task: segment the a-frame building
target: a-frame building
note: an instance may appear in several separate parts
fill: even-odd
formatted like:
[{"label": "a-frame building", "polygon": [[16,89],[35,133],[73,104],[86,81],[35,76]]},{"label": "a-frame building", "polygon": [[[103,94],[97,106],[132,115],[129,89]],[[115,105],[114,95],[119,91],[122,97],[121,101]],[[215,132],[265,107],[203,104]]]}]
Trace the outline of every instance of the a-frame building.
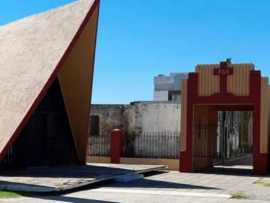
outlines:
[{"label": "a-frame building", "polygon": [[85,164],[88,139],[89,113],[90,109],[97,31],[99,4],[99,0],[80,0],[62,7],[17,21],[0,27],[0,128],[0,167],[23,166],[55,165],[64,164]]}]

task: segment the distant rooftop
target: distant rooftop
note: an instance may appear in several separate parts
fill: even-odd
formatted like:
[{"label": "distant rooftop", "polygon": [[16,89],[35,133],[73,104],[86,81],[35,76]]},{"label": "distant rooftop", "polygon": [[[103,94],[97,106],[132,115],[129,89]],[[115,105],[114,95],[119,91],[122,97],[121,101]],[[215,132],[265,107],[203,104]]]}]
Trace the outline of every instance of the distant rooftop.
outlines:
[{"label": "distant rooftop", "polygon": [[155,91],[179,91],[181,88],[181,82],[182,80],[187,78],[188,77],[188,73],[179,72],[179,73],[174,72],[176,73],[171,73],[168,75],[159,75],[154,78],[154,83]]}]

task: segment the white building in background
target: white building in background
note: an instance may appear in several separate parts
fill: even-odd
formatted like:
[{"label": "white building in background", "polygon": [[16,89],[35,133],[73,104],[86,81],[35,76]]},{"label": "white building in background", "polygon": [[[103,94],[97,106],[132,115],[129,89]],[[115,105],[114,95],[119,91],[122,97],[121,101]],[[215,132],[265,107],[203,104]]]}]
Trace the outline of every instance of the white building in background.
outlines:
[{"label": "white building in background", "polygon": [[168,76],[164,75],[159,75],[155,77],[154,78],[154,101],[171,101],[175,102],[180,103],[181,97],[181,88],[182,80],[187,78],[189,74],[185,73],[170,73]]},{"label": "white building in background", "polygon": [[188,74],[186,73],[170,73],[169,76],[161,75],[154,77],[154,101],[142,101],[132,102],[128,105],[111,105],[93,104],[91,110],[91,134],[109,136],[113,128],[119,128],[123,129],[127,132],[132,132],[136,134],[142,134],[152,132],[161,132],[176,133],[180,132],[181,105],[180,101],[181,93],[181,84],[183,79],[187,78]]}]

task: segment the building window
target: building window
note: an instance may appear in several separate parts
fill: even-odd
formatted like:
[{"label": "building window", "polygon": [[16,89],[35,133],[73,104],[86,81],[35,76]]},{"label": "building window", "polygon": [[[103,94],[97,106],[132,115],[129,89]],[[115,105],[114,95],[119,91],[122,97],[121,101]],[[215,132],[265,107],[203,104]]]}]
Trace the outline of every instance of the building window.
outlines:
[{"label": "building window", "polygon": [[92,115],[90,121],[91,119],[90,134],[92,136],[98,136],[100,134],[100,130],[99,125],[100,120],[98,115]]},{"label": "building window", "polygon": [[172,97],[173,99],[172,95],[173,96],[171,91],[169,91],[168,96],[168,101],[172,101]]}]

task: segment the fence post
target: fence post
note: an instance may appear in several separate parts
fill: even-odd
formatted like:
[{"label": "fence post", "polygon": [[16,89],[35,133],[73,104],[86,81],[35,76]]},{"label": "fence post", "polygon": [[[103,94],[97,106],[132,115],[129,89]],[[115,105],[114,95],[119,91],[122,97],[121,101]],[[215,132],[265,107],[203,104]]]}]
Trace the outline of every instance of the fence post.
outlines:
[{"label": "fence post", "polygon": [[119,129],[114,129],[111,134],[111,163],[119,164],[120,162],[121,155],[122,149],[122,144],[123,134],[121,130]]}]

